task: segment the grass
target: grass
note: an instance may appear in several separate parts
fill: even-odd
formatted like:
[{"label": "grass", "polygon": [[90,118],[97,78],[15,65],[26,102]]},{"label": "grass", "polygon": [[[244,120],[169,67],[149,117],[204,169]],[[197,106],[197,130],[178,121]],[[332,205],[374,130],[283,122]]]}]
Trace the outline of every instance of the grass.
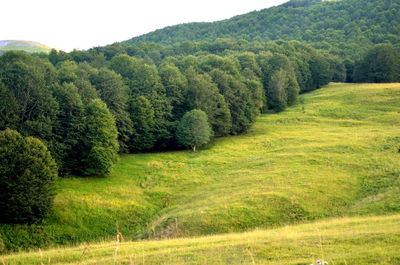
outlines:
[{"label": "grass", "polygon": [[[300,104],[282,113],[261,116],[249,133],[245,135],[218,139],[202,150],[195,153],[188,151],[130,155],[122,156],[109,178],[73,178],[60,180],[53,212],[43,223],[32,226],[0,226],[0,243],[5,251],[28,248],[113,240],[117,222],[126,240],[170,238],[241,232],[256,229],[279,229],[251,233],[255,239],[257,233],[271,233],[279,237],[277,233],[282,226],[307,222],[329,217],[380,215],[400,213],[399,191],[400,155],[398,151],[400,144],[400,84],[332,84],[322,89],[301,96]],[[292,248],[301,250],[301,246],[287,242],[281,246],[286,256]],[[382,253],[386,253],[385,235],[377,234],[377,246],[382,246]],[[355,244],[354,251],[364,248],[361,243],[373,245],[366,237]],[[190,263],[190,254],[186,262],[177,260],[176,264]],[[98,255],[95,262],[86,264],[110,264],[98,262]],[[229,255],[222,255],[220,265]],[[195,255],[193,264],[201,263]],[[171,259],[178,258],[179,254],[173,254]],[[213,250],[204,250],[208,256]],[[138,246],[151,246],[150,242]],[[395,228],[387,226],[388,232]],[[245,257],[240,250],[237,255]],[[239,235],[237,239],[238,245],[241,240]]]},{"label": "grass", "polygon": [[53,264],[62,265],[79,265],[134,264],[138,265],[153,264],[266,264],[274,265],[281,264],[289,264],[304,265],[314,263],[318,260],[326,261],[330,264],[338,265],[357,264],[400,264],[400,215],[383,217],[347,218],[328,220],[294,226],[287,226],[280,228],[268,230],[256,230],[252,232],[190,238],[156,241],[130,242],[110,242],[91,245],[83,245],[72,248],[58,248],[46,251],[20,253],[0,257],[0,262],[6,265],[28,264],[35,265]]}]

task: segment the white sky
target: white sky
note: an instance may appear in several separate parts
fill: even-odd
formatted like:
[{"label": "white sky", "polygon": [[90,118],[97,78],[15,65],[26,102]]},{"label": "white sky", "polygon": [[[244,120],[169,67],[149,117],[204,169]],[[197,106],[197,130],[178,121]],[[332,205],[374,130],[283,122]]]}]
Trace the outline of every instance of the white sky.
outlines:
[{"label": "white sky", "polygon": [[0,7],[2,11],[0,17],[0,40],[25,40],[36,41],[54,48],[70,51],[74,48],[79,49],[86,49],[96,46],[100,46],[129,39],[136,36],[167,26],[189,22],[195,22],[214,21],[229,18],[233,16],[281,4],[288,0],[160,0],[1,0]]}]

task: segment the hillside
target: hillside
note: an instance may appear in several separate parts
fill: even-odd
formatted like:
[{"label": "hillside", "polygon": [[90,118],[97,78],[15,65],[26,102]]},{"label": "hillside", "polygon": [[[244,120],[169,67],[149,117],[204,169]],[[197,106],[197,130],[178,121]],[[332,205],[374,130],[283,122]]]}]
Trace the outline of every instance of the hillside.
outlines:
[{"label": "hillside", "polygon": [[78,247],[26,253],[20,253],[8,256],[0,256],[3,265],[24,264],[38,265],[47,264],[77,264],[94,264],[98,265],[115,264],[222,264],[267,264],[271,265],[284,264],[291,264],[304,265],[314,263],[319,260],[338,265],[353,264],[382,264],[398,264],[400,260],[398,250],[400,246],[400,215],[383,217],[351,218],[338,219],[295,226],[289,226],[272,230],[257,230],[253,232],[238,234],[232,234],[195,238],[189,238],[159,241],[131,242],[122,243],[112,242],[89,245],[85,244]]},{"label": "hillside", "polygon": [[217,139],[205,149],[195,153],[187,151],[126,155],[121,158],[109,178],[69,178],[60,180],[52,214],[41,224],[30,226],[0,226],[1,239],[6,250],[96,241],[114,238],[116,222],[127,240],[138,239],[205,235],[246,231],[256,228],[270,228],[329,217],[348,215],[386,215],[400,212],[399,189],[400,163],[398,149],[400,142],[400,129],[397,125],[400,121],[400,84],[333,84],[316,91],[302,95],[299,104],[280,114],[262,115],[248,134],[234,137]]},{"label": "hillside", "polygon": [[126,41],[127,44],[135,44],[143,42],[154,42],[168,44],[185,41],[211,41],[221,38],[228,38],[243,39],[251,41],[288,40],[297,40],[309,42],[318,48],[330,49],[338,54],[352,56],[361,49],[377,43],[388,42],[399,45],[400,19],[400,0],[353,0],[331,1],[309,0],[291,0],[283,5],[249,13],[221,21],[209,23],[190,23],[167,27]]},{"label": "hillside", "polygon": [[39,52],[49,53],[51,49],[51,48],[39,43],[30,41],[16,40],[0,40],[0,54],[1,54],[7,51],[15,50],[20,51],[24,51],[30,53],[41,53]]}]

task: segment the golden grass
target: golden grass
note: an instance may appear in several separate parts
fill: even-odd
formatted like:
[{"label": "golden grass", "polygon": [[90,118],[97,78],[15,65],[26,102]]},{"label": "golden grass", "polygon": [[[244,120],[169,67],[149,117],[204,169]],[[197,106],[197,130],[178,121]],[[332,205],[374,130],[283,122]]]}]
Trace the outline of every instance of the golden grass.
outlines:
[{"label": "golden grass", "polygon": [[18,264],[86,264],[95,264],[99,265],[112,264],[269,264],[307,264],[314,263],[318,259],[327,261],[331,264],[399,264],[400,260],[400,214],[395,216],[334,219],[293,226],[287,226],[270,230],[256,230],[251,232],[177,239],[157,241],[129,242],[123,243],[111,242],[89,245],[85,244],[75,248],[59,248],[46,251],[21,253],[1,257],[0,261],[7,265]]}]

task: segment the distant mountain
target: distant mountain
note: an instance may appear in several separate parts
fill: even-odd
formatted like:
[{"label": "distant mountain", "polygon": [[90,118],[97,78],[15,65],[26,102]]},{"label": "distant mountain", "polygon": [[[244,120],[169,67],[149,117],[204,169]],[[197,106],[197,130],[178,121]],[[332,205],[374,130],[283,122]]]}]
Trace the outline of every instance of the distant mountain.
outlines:
[{"label": "distant mountain", "polygon": [[227,38],[244,39],[249,41],[288,40],[297,40],[312,43],[314,47],[335,50],[337,54],[344,53],[350,54],[361,47],[367,47],[377,43],[388,42],[395,44],[400,43],[400,0],[292,0],[279,6],[253,12],[216,22],[206,23],[190,23],[167,27],[126,41],[127,45],[145,42],[153,42],[165,44],[171,44],[184,41],[212,41],[218,38]]},{"label": "distant mountain", "polygon": [[42,52],[46,53],[50,52],[51,48],[39,43],[31,41],[17,40],[0,40],[0,54],[6,52],[6,51],[15,50],[24,51],[30,53],[35,53]]}]

